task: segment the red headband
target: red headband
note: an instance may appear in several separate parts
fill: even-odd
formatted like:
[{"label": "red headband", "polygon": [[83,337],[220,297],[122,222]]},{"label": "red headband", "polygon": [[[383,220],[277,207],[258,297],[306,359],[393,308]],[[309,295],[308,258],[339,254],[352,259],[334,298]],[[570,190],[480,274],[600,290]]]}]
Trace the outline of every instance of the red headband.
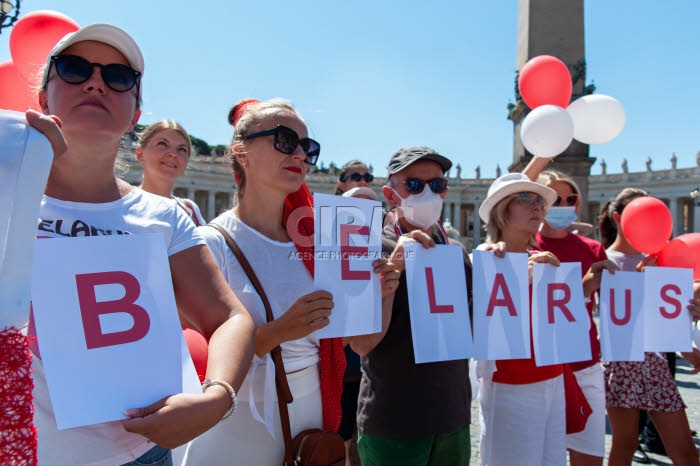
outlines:
[{"label": "red headband", "polygon": [[259,104],[261,102],[258,100],[253,98],[249,98],[241,101],[234,106],[229,113],[228,120],[231,125],[235,127],[236,124],[244,113],[250,106]]}]

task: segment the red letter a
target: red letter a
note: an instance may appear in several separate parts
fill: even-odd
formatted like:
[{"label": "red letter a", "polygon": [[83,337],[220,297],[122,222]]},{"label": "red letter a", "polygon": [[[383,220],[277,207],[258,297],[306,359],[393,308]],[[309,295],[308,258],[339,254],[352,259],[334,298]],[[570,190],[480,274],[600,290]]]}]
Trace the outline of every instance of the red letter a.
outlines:
[{"label": "red letter a", "polygon": [[[91,349],[128,343],[140,340],[148,333],[150,326],[150,319],[147,311],[140,306],[134,304],[140,294],[140,286],[137,279],[131,274],[121,271],[95,273],[76,275],[77,289],[87,347]],[[128,330],[105,334],[102,331],[99,318],[100,314],[109,314],[112,313],[127,313],[131,315],[134,321],[132,328]],[[118,284],[124,287],[125,295],[121,300],[97,302],[95,291],[97,285]]]},{"label": "red letter a", "polygon": [[[494,284],[488,306],[486,316],[493,316],[494,308],[504,306],[508,309],[508,313],[512,316],[517,317],[517,313],[510,293],[505,281],[505,279],[502,273],[497,273],[494,280]],[[499,289],[502,289],[503,295],[502,299],[497,298]]]}]

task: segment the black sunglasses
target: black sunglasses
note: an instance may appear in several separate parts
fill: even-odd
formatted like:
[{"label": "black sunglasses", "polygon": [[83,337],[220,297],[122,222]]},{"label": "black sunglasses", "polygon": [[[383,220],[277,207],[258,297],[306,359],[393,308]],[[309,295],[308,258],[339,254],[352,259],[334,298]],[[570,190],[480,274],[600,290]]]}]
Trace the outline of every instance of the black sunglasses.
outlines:
[{"label": "black sunglasses", "polygon": [[369,173],[362,174],[355,172],[350,174],[346,174],[340,177],[340,182],[344,182],[349,179],[353,182],[360,182],[363,178],[367,183],[371,183],[375,177]]},{"label": "black sunglasses", "polygon": [[119,92],[125,92],[133,88],[137,83],[141,73],[126,65],[114,63],[105,65],[98,63],[93,63],[79,56],[71,55],[60,55],[51,57],[51,61],[55,66],[58,76],[64,81],[70,84],[81,84],[85,82],[92,76],[95,67],[99,67],[102,79],[107,86],[114,91]]},{"label": "black sunglasses", "polygon": [[438,194],[445,192],[448,183],[445,178],[434,178],[430,180],[425,181],[417,178],[408,178],[407,180],[403,181],[409,194],[419,194],[423,192],[426,184],[427,183],[433,193]]},{"label": "black sunglasses", "polygon": [[553,204],[553,206],[559,206],[561,205],[563,200],[566,202],[566,206],[575,206],[578,199],[578,195],[577,194],[573,194],[568,196],[567,196],[563,199],[559,196],[557,196],[556,200]]},{"label": "black sunglasses", "polygon": [[246,140],[265,136],[274,135],[274,148],[280,152],[289,155],[293,154],[299,144],[306,155],[305,161],[308,164],[315,165],[320,155],[320,144],[316,141],[309,138],[299,139],[298,134],[292,129],[278,124],[277,128],[254,133],[245,137]]}]

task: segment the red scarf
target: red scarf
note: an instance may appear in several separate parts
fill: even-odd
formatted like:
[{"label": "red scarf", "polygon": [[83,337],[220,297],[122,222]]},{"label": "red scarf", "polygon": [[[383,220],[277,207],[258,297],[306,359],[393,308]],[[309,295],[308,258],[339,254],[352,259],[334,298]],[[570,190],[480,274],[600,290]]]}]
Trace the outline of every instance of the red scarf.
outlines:
[{"label": "red scarf", "polygon": [[19,464],[29,466],[35,466],[37,462],[37,433],[33,421],[34,408],[32,404],[32,391],[34,386],[31,374],[32,353],[29,348],[29,338],[21,334],[19,330],[11,327],[0,328],[0,387],[0,438],[3,444],[0,448],[0,464]]},{"label": "red scarf", "polygon": [[[340,401],[343,389],[343,380],[346,367],[346,362],[342,339],[337,338],[321,339],[319,352],[320,360],[320,377],[324,430],[338,431],[342,417],[342,409]],[[305,265],[313,277],[314,273],[314,253],[313,238],[314,230],[313,205],[313,197],[305,182],[298,191],[286,196],[283,217],[284,225],[293,230],[287,232],[295,243],[297,250],[301,255]],[[287,221],[291,213],[296,209],[301,207],[306,207],[308,211],[301,217],[296,225],[292,224],[287,225]],[[308,241],[299,241],[300,235]]]}]

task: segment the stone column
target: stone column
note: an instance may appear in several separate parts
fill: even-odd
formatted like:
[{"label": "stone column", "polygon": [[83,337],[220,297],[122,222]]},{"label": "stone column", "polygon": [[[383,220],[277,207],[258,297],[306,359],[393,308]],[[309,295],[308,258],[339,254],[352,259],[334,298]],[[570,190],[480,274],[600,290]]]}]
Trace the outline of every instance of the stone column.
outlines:
[{"label": "stone column", "polygon": [[480,218],[478,214],[478,206],[474,205],[471,211],[471,215],[473,216],[473,229],[472,233],[473,243],[473,247],[476,248],[480,244],[481,240],[481,222]]},{"label": "stone column", "polygon": [[215,218],[215,192],[211,190],[208,193],[207,215],[207,217],[208,221]]},{"label": "stone column", "polygon": [[194,200],[194,189],[190,187],[189,187],[185,189],[187,189],[187,198],[190,199]]},{"label": "stone column", "polygon": [[673,221],[672,235],[674,237],[678,235],[680,229],[682,232],[682,221],[680,221],[678,213],[678,198],[671,198],[669,201],[669,209],[671,213]]},{"label": "stone column", "polygon": [[460,237],[462,236],[461,227],[461,203],[453,203],[452,206],[453,215],[452,224],[455,229],[459,232]]},{"label": "stone column", "polygon": [[[519,71],[531,59],[540,55],[552,55],[560,59],[567,65],[572,76],[573,84],[572,95],[576,97],[592,92],[586,86],[586,76],[584,34],[584,0],[519,0],[518,19],[518,33],[516,67]],[[581,212],[587,212],[588,180],[591,165],[596,161],[589,156],[589,145],[574,140],[562,154],[557,156],[548,168],[558,169],[573,177],[579,186],[582,196]],[[509,108],[509,118],[514,124],[513,164],[508,168],[512,172],[519,172],[526,166],[532,156],[523,146],[520,136],[522,122],[530,110],[520,98],[519,92],[515,83],[515,102]],[[587,222],[591,219],[581,219]]]}]

